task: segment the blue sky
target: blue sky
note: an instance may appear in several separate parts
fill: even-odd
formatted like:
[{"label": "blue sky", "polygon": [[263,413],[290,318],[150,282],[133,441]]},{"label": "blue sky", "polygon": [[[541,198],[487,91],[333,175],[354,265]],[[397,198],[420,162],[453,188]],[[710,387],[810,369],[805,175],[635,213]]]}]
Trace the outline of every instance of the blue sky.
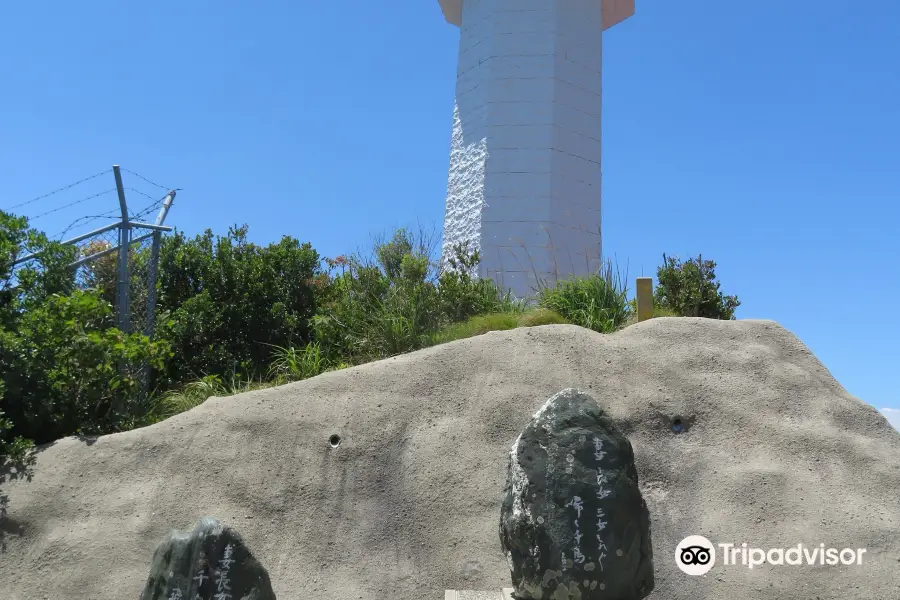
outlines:
[{"label": "blue sky", "polygon": [[[367,244],[372,234],[418,223],[441,228],[459,31],[443,21],[437,0],[293,2],[161,1],[138,4],[95,0],[88,2],[5,3],[0,11],[5,33],[0,38],[0,208],[7,208],[119,164],[164,186],[182,188],[168,222],[191,234],[207,229],[224,234],[229,225],[248,223],[252,240],[264,244],[290,233],[330,257]],[[638,0],[636,16],[608,31],[604,43],[604,249],[634,276],[653,275],[663,253],[714,258],[724,291],[740,296],[739,318],[775,319],[802,339],[850,393],[878,407],[900,409],[896,380],[900,323],[894,316],[900,255],[900,37],[900,2],[873,0],[854,13],[846,0],[793,0],[781,3]],[[114,193],[36,219],[33,225],[56,234],[78,217],[116,210]],[[16,210],[31,217],[114,186],[110,174]],[[163,191],[127,173],[130,205],[140,209]]]}]

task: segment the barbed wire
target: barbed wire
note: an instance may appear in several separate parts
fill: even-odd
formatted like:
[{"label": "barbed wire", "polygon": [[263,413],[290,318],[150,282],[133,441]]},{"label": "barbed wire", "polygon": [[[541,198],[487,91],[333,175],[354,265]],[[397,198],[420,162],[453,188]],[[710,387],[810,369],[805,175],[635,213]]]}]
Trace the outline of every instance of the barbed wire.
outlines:
[{"label": "barbed wire", "polygon": [[57,238],[61,241],[66,234],[77,225],[81,224],[82,225],[90,223],[103,218],[119,218],[119,210],[117,209],[100,215],[92,215],[81,217],[71,223],[61,232],[49,237],[53,238]]},{"label": "barbed wire", "polygon": [[155,210],[160,206],[162,201],[160,200],[150,205],[141,211],[132,216],[132,220],[137,221],[149,214]]},{"label": "barbed wire", "polygon": [[4,210],[13,210],[20,207],[28,205],[51,196],[58,193],[66,190],[85,182],[109,173],[113,170],[109,169],[107,170],[77,181],[68,185],[33,199],[10,207]]},{"label": "barbed wire", "polygon": [[168,191],[170,188],[167,187],[154,182],[139,174],[126,168],[120,167],[120,171],[124,171],[137,177],[152,185],[165,190]]},{"label": "barbed wire", "polygon": [[[79,225],[85,225],[104,218],[120,218],[120,213],[119,209],[115,209],[99,215],[89,215],[77,218],[60,232],[48,237],[54,239],[58,238],[59,240],[75,227]],[[124,188],[130,191],[138,193],[154,201],[141,210],[131,216],[131,220],[138,220],[152,212],[162,205],[166,196],[157,199],[139,190],[131,188]],[[81,200],[37,216],[43,216],[82,202],[91,198],[86,198]],[[105,194],[115,190],[108,190],[92,197]]]},{"label": "barbed wire", "polygon": [[157,209],[161,207],[164,203],[169,194],[167,193],[166,195],[158,199],[154,199],[152,203],[140,211],[134,216],[131,218],[134,220],[138,220],[143,217]]},{"label": "barbed wire", "polygon": [[131,191],[143,196],[151,200],[156,201],[156,198],[153,196],[135,188],[127,187],[128,188],[123,188],[127,191]]},{"label": "barbed wire", "polygon": [[103,195],[118,191],[114,188],[109,190],[103,191],[59,207],[29,218],[29,222],[45,216],[84,202]]}]

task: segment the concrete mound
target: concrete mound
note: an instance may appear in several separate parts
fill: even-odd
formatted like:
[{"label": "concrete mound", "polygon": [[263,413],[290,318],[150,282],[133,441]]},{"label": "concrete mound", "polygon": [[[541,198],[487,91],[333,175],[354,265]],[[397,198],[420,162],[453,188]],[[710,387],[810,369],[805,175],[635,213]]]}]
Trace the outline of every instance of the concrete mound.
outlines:
[{"label": "concrete mound", "polygon": [[[269,572],[278,600],[336,599],[419,600],[442,598],[445,589],[497,590],[510,586],[510,574],[497,534],[509,447],[547,397],[569,386],[589,392],[633,443],[641,487],[650,511],[657,586],[650,597],[669,600],[768,599],[900,600],[900,436],[875,409],[849,395],[798,339],[772,321],[719,321],[683,318],[650,320],[608,337],[572,326],[549,326],[492,333],[277,388],[207,401],[203,406],[149,428],[99,438],[94,444],[68,437],[40,451],[32,481],[3,484],[10,501],[0,562],[0,596],[5,600],[117,600],[140,595],[154,549],[172,528],[188,528],[205,514],[237,527]],[[705,577],[682,574],[675,562],[676,545],[688,535],[765,549],[796,546],[865,549],[862,565],[716,566]]]}]

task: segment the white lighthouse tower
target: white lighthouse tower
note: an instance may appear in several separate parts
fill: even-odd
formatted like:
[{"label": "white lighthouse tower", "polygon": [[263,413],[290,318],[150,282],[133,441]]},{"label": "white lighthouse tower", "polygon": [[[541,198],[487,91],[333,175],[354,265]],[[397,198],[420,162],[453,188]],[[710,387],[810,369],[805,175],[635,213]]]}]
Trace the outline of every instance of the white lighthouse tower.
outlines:
[{"label": "white lighthouse tower", "polygon": [[444,257],[456,242],[466,242],[482,256],[478,276],[491,278],[518,297],[532,295],[539,279],[551,284],[557,279],[597,272],[601,260],[601,114],[602,32],[634,14],[634,0],[439,0],[446,20],[461,30],[443,242]]}]

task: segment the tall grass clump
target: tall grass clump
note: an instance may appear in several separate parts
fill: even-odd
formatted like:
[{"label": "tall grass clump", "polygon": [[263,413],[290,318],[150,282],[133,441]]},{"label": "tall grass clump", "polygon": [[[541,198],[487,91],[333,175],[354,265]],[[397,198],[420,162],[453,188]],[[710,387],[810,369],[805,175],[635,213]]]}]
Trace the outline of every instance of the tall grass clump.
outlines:
[{"label": "tall grass clump", "polygon": [[180,389],[170,390],[165,392],[151,400],[150,409],[141,421],[142,425],[153,424],[194,408],[202,404],[211,397],[220,397],[231,396],[259,389],[270,387],[276,383],[260,379],[256,381],[248,378],[243,379],[233,373],[228,381],[223,381],[219,375],[207,375],[198,380],[183,385]]},{"label": "tall grass clump", "polygon": [[268,371],[269,379],[279,383],[301,380],[319,375],[329,369],[331,362],[325,355],[319,342],[312,342],[300,348],[275,346],[272,354],[273,358]]},{"label": "tall grass clump", "polygon": [[630,315],[630,308],[627,296],[626,278],[614,269],[611,261],[607,261],[596,274],[585,277],[557,281],[554,287],[545,287],[540,290],[538,300],[541,306],[557,313],[572,323],[602,333],[610,333],[624,326]]},{"label": "tall grass clump", "polygon": [[230,394],[218,375],[207,375],[201,379],[185,384],[181,389],[168,391],[156,399],[148,415],[148,421],[152,423],[161,421],[198,406],[213,396],[226,396]]}]

